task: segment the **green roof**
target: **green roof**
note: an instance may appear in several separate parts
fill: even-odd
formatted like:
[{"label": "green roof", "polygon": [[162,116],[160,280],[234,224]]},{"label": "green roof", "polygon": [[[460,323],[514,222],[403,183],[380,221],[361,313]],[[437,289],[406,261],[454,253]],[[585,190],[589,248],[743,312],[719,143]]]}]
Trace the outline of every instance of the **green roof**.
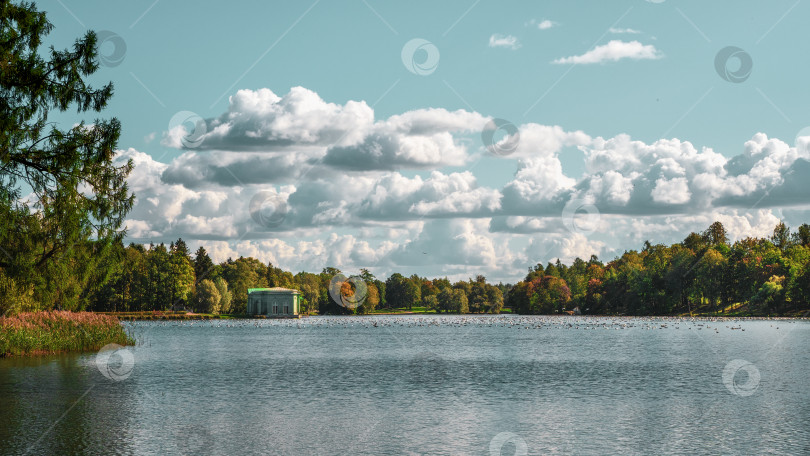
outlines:
[{"label": "green roof", "polygon": [[272,288],[249,288],[248,290],[248,294],[252,293],[253,292],[268,291],[273,292],[286,292],[299,293],[299,291],[294,289],[279,287],[274,287]]}]

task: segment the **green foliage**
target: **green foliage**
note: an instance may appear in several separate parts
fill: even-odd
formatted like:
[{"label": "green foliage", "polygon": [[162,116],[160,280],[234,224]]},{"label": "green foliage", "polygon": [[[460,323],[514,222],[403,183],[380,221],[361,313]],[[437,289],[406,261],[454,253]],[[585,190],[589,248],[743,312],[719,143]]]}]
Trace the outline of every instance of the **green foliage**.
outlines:
[{"label": "green foliage", "polygon": [[764,283],[752,298],[752,301],[756,303],[763,303],[770,309],[777,306],[784,300],[784,289],[783,285],[785,277],[781,276],[772,276],[768,281]]},{"label": "green foliage", "polygon": [[790,289],[789,293],[793,300],[799,302],[810,303],[810,260],[797,269],[794,277],[790,282]]},{"label": "green foliage", "polygon": [[503,307],[504,302],[503,295],[500,289],[496,286],[488,285],[487,288],[487,304],[483,311],[486,312],[496,314],[500,313]]},{"label": "green foliage", "polygon": [[229,260],[222,264],[222,276],[227,282],[230,288],[232,296],[232,313],[246,313],[247,291],[250,288],[256,288],[267,287],[267,269],[261,261],[251,257],[241,257],[235,261]]},{"label": "green foliage", "polygon": [[437,296],[437,295],[430,294],[422,297],[422,306],[428,310],[440,311],[441,310]]},{"label": "green foliage", "polygon": [[[203,264],[207,255],[204,248],[198,249],[193,262],[189,259],[186,244],[179,239],[167,248],[163,244],[151,246],[114,244],[102,259],[91,250],[95,243],[82,244],[87,261],[99,261],[94,274],[103,271],[109,278],[98,279],[103,285],[95,286],[95,276],[80,280],[77,307],[86,304],[93,310],[126,312],[163,311],[188,305],[201,312],[244,314],[248,288],[283,286],[299,290],[302,296],[300,312],[328,314],[370,314],[381,308],[389,310],[424,308],[431,311],[461,313],[499,313],[506,305],[511,312],[527,314],[559,314],[579,311],[586,314],[668,315],[694,312],[721,313],[732,305],[750,314],[779,314],[810,309],[810,248],[801,244],[797,236],[789,236],[783,250],[768,239],[741,239],[730,245],[722,242],[724,229],[714,224],[710,234],[690,236],[683,242],[668,246],[646,242],[642,251],[629,250],[605,265],[594,256],[587,261],[576,259],[569,265],[556,262],[530,268],[525,280],[513,285],[489,284],[483,275],[453,283],[445,278],[428,279],[414,275],[408,277],[394,273],[383,283],[367,270],[361,270],[359,276],[365,283],[365,297],[354,310],[332,301],[327,289],[339,270],[328,266],[318,274],[306,272],[292,273],[249,257],[206,266],[205,270],[222,271],[215,279],[196,277],[197,263]],[[0,270],[0,296],[4,311],[18,312],[37,308],[33,286],[20,283]],[[350,289],[343,290],[349,295],[357,291],[347,282]]]},{"label": "green foliage", "polygon": [[715,221],[704,233],[704,237],[710,245],[727,245],[728,241],[728,237],[725,228],[720,221]]},{"label": "green foliage", "polygon": [[282,270],[281,268],[275,267],[270,262],[267,267],[267,282],[269,287],[293,288],[295,283],[295,279],[291,272]]},{"label": "green foliage", "polygon": [[[804,244],[810,236],[810,227],[803,224],[793,236],[785,223],[778,223],[769,239],[744,238],[729,246],[725,227],[716,221],[703,234],[691,233],[680,243],[669,246],[645,242],[642,251],[627,251],[606,265],[593,258],[587,263],[577,258],[570,267],[559,263],[531,267],[525,280],[515,285],[508,293],[505,303],[516,313],[557,313],[579,307],[584,314],[666,315],[674,313],[721,312],[732,305],[745,308],[749,314],[767,315],[810,310],[810,249]],[[475,308],[476,297],[471,297],[471,308]]]},{"label": "green foliage", "polygon": [[469,310],[469,305],[467,296],[463,289],[451,288],[445,288],[437,295],[438,307],[442,312],[463,313],[467,313]]},{"label": "green foliage", "polygon": [[305,272],[301,272],[295,275],[294,280],[295,287],[302,293],[301,312],[305,314],[309,314],[318,310],[318,301],[321,295],[320,284],[320,280],[317,274]]},{"label": "green foliage", "polygon": [[501,291],[498,287],[491,285],[486,282],[486,278],[482,275],[478,275],[474,281],[469,281],[469,291],[467,295],[468,301],[469,311],[473,313],[500,313],[503,306],[503,297]]},{"label": "green foliage", "polygon": [[195,312],[216,314],[220,313],[221,307],[220,305],[221,297],[218,289],[214,282],[208,279],[203,279],[197,286],[194,298],[194,308]]},{"label": "green foliage", "polygon": [[802,224],[798,229],[796,233],[794,233],[794,243],[802,246],[806,247],[810,246],[810,225],[806,224]]},{"label": "green foliage", "polygon": [[[132,168],[132,162],[122,163],[114,161],[121,126],[117,119],[92,119],[89,124],[79,118],[68,128],[61,128],[49,118],[50,112],[74,109],[79,113],[101,112],[112,97],[113,87],[110,82],[97,90],[85,81],[99,69],[95,32],[89,31],[74,43],[71,49],[59,50],[51,47],[41,55],[43,39],[53,29],[43,12],[37,11],[36,4],[1,1],[0,6],[0,125],[0,268],[27,297],[29,290],[40,308],[82,309],[89,304],[89,293],[94,293],[110,276],[100,268],[105,267],[111,249],[123,238],[122,223],[135,198],[128,191],[126,179]],[[23,192],[27,195],[28,203],[22,199]]]},{"label": "green foliage", "polygon": [[169,284],[171,295],[171,303],[175,306],[184,305],[189,302],[194,288],[195,280],[195,273],[191,261],[188,256],[188,251],[181,239],[171,247],[170,257]]},{"label": "green foliage", "polygon": [[206,279],[216,280],[219,276],[219,268],[216,268],[213,262],[204,247],[200,246],[196,252],[193,262],[194,272],[196,280],[199,281]]},{"label": "green foliage", "polygon": [[563,278],[548,275],[544,277],[534,279],[529,285],[529,308],[527,313],[549,314],[562,312],[570,300],[570,291]]},{"label": "green foliage", "polygon": [[6,276],[0,269],[0,316],[4,315],[11,316],[15,315],[21,312],[31,312],[39,310],[37,305],[37,301],[33,299],[33,286],[27,286],[19,285],[13,278]]},{"label": "green foliage", "polygon": [[414,283],[414,279],[407,278],[398,273],[393,273],[385,283],[385,294],[387,306],[391,308],[406,308],[411,309],[414,304],[418,304],[421,300],[421,289],[417,283]]},{"label": "green foliage", "polygon": [[219,312],[224,313],[231,313],[232,299],[232,295],[228,288],[227,282],[221,277],[217,277],[214,282],[217,290],[220,297],[219,306]]},{"label": "green foliage", "polygon": [[790,234],[789,229],[784,222],[780,222],[774,229],[773,233],[770,239],[773,244],[778,248],[783,251],[789,246],[790,242]]}]

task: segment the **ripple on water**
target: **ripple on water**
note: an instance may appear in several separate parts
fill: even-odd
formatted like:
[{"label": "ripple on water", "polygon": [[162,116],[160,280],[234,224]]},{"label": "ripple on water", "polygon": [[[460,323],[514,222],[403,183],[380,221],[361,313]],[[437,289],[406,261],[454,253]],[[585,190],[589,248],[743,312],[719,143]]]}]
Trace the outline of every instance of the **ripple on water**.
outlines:
[{"label": "ripple on water", "polygon": [[[235,320],[143,322],[125,323],[137,338],[132,374],[119,382],[103,376],[93,354],[65,356],[34,362],[0,362],[0,440],[9,454],[22,453],[34,443],[32,453],[139,454],[190,454],[202,451],[217,454],[487,454],[493,439],[503,431],[523,440],[530,454],[717,454],[800,453],[810,446],[808,392],[802,386],[810,373],[810,324],[804,321],[689,318],[562,317],[499,315],[412,315],[404,316],[308,317],[297,320]],[[754,365],[761,376],[751,396],[734,394],[736,382],[747,382],[736,374],[724,377],[724,370],[735,359]],[[516,448],[513,440],[503,448]]]}]

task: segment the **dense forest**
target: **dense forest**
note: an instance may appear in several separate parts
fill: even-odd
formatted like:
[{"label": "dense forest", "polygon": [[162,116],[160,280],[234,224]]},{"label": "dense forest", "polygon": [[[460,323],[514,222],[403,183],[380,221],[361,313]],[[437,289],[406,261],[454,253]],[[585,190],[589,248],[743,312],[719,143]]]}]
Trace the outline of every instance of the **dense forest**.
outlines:
[{"label": "dense forest", "polygon": [[[716,313],[741,310],[760,315],[771,315],[810,310],[810,225],[804,224],[793,234],[783,222],[776,226],[768,239],[746,238],[729,245],[725,227],[717,221],[702,233],[691,233],[681,242],[668,246],[646,242],[640,251],[629,251],[605,265],[594,255],[587,261],[578,258],[568,265],[557,262],[531,267],[525,280],[515,285],[489,285],[483,276],[453,283],[446,278],[431,279],[394,273],[383,282],[364,269],[357,277],[365,283],[356,310],[338,305],[329,293],[330,281],[342,271],[328,266],[318,274],[306,272],[292,273],[249,257],[214,264],[201,246],[192,257],[182,239],[168,247],[131,245],[122,249],[113,265],[112,279],[88,298],[87,307],[94,310],[156,310],[179,304],[204,312],[240,313],[244,311],[247,289],[251,287],[277,286],[299,289],[303,295],[305,313],[369,313],[379,308],[410,308],[417,306],[442,312],[471,313],[500,312],[505,303],[513,312],[525,314],[555,314],[575,310],[585,314],[664,315],[695,312]],[[345,280],[342,293],[354,293],[356,286]]]},{"label": "dense forest", "polygon": [[[770,238],[744,238],[730,245],[723,225],[717,221],[702,233],[691,233],[681,242],[667,246],[646,242],[640,251],[631,250],[605,264],[594,255],[587,261],[578,258],[569,265],[558,262],[531,267],[524,280],[514,285],[488,284],[483,275],[463,281],[393,274],[383,282],[366,269],[346,280],[338,269],[326,266],[320,273],[300,272],[296,274],[247,256],[215,264],[202,246],[193,255],[182,238],[168,245],[117,244],[102,257],[90,241],[82,258],[94,258],[92,269],[84,274],[66,276],[65,282],[47,282],[38,292],[33,284],[16,298],[17,309],[48,308],[102,311],[141,311],[187,309],[205,313],[244,314],[248,287],[282,287],[298,289],[303,295],[302,309],[305,314],[367,314],[379,309],[410,309],[418,307],[439,312],[470,313],[499,313],[504,306],[520,314],[559,314],[567,312],[601,315],[666,315],[686,313],[745,313],[753,315],[799,314],[810,309],[810,225],[804,224],[793,234],[783,222],[776,226]],[[341,305],[330,292],[337,276],[341,295],[355,295],[357,307]],[[15,301],[6,296],[6,304]]]},{"label": "dense forest", "polygon": [[668,246],[646,242],[640,251],[629,251],[605,265],[595,257],[586,262],[577,258],[570,266],[559,263],[534,266],[523,281],[516,284],[507,296],[506,305],[517,313],[549,314],[577,308],[585,314],[663,315],[698,312],[703,313],[726,313],[757,315],[800,314],[810,309],[810,226],[803,223],[794,234],[783,222],[778,224],[769,238],[744,238],[730,245],[724,226],[716,221],[704,233],[691,233],[681,242]]},{"label": "dense forest", "polygon": [[[364,268],[359,275],[347,278],[337,268],[327,267],[317,274],[308,272],[292,273],[250,257],[242,257],[215,264],[202,246],[192,255],[183,239],[178,239],[167,248],[164,244],[147,246],[133,244],[118,248],[114,259],[104,266],[110,269],[110,280],[77,302],[77,306],[97,311],[135,311],[186,308],[200,312],[240,314],[245,312],[248,288],[277,287],[293,288],[302,292],[302,312],[323,314],[370,313],[376,309],[424,307],[443,312],[500,312],[506,287],[487,284],[483,275],[473,280],[452,283],[447,279],[427,279],[416,276],[407,277],[395,273],[382,282]],[[341,296],[351,296],[353,305],[347,306],[336,301]],[[338,294],[330,293],[330,288]]]}]

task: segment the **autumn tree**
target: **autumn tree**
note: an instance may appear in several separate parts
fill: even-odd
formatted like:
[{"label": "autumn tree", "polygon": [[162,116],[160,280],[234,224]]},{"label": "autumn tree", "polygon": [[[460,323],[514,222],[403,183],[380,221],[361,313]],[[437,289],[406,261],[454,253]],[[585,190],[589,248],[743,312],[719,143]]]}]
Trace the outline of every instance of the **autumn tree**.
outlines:
[{"label": "autumn tree", "polygon": [[366,282],[366,295],[361,304],[356,308],[356,313],[361,314],[372,314],[379,304],[380,299],[378,290],[373,279],[370,280]]}]

